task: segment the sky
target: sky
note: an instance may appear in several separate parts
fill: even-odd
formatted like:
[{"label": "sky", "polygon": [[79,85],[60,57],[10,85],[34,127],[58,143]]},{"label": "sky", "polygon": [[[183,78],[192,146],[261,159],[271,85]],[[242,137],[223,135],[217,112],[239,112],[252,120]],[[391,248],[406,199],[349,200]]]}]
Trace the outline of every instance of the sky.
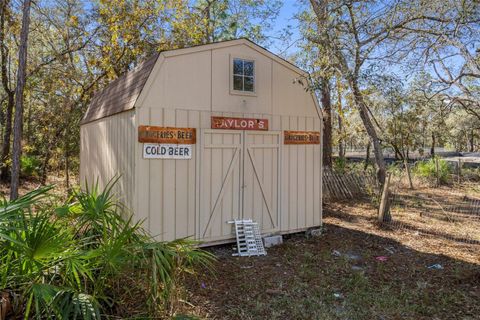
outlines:
[{"label": "sky", "polygon": [[[275,28],[271,32],[267,32],[267,34],[273,42],[272,45],[267,46],[269,50],[276,54],[283,56],[287,56],[297,51],[298,47],[294,44],[301,38],[298,27],[298,23],[294,17],[296,13],[300,12],[301,6],[301,1],[295,0],[283,0],[284,3],[280,11],[279,16],[275,24]],[[286,47],[284,42],[280,39],[277,38],[282,32],[286,27],[293,34],[289,40],[291,46]]]}]

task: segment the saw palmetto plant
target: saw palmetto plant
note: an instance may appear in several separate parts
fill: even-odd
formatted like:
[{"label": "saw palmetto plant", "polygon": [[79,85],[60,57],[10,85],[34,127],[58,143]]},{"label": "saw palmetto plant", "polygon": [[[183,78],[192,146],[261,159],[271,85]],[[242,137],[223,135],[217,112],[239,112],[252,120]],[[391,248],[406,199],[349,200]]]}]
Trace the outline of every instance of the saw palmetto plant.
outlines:
[{"label": "saw palmetto plant", "polygon": [[[43,187],[13,201],[3,200],[0,204],[0,290],[1,294],[0,319],[98,319],[121,313],[123,300],[118,297],[131,290],[145,295],[137,298],[147,302],[150,314],[160,315],[174,312],[172,308],[176,290],[184,274],[194,272],[194,266],[210,267],[214,256],[195,247],[197,242],[186,239],[169,242],[157,242],[142,229],[140,222],[133,222],[128,216],[128,212],[115,198],[113,191],[114,180],[101,191],[97,185],[75,192],[65,205],[52,205],[53,200],[49,193],[53,187]],[[131,280],[128,285],[124,282],[127,278]]]}]

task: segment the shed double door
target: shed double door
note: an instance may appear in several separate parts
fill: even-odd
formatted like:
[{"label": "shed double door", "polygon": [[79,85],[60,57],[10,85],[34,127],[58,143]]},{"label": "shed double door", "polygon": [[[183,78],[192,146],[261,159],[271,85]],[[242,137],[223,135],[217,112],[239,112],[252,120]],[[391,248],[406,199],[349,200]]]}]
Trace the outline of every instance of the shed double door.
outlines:
[{"label": "shed double door", "polygon": [[200,170],[200,204],[198,229],[198,238],[202,240],[215,241],[233,238],[232,226],[227,222],[236,219],[252,219],[260,224],[262,232],[273,232],[279,230],[279,208],[278,204],[279,186],[279,174],[280,132],[213,130],[202,130]]}]

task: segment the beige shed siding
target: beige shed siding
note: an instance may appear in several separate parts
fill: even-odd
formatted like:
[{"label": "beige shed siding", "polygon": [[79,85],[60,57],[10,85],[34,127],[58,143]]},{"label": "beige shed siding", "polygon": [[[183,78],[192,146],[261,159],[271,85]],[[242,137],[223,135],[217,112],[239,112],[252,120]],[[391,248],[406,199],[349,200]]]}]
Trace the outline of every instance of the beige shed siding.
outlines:
[{"label": "beige shed siding", "polygon": [[101,189],[114,177],[120,175],[120,179],[115,186],[115,192],[124,198],[120,199],[130,208],[133,209],[135,152],[136,138],[135,113],[133,109],[116,115],[91,122],[81,126],[80,161],[80,183],[85,188],[85,182],[92,186],[97,180]]},{"label": "beige shed siding", "polygon": [[[307,80],[301,75],[275,62],[272,69],[273,85],[272,97],[273,105],[273,113],[284,115],[305,115],[319,117],[318,113],[310,92],[306,91]],[[296,83],[293,83],[294,79],[298,79]]]},{"label": "beige shed siding", "polygon": [[[156,66],[138,100],[136,106],[142,107],[194,110],[206,110],[214,112],[257,113],[270,114],[319,116],[316,109],[311,96],[299,82],[294,83],[294,79],[302,79],[305,86],[307,81],[302,74],[276,61],[251,47],[244,44],[239,43],[223,47],[187,52],[177,55],[167,52],[161,55],[157,64],[162,67]],[[255,96],[231,94],[230,89],[230,59],[234,57],[250,59],[255,60]]]},{"label": "beige shed siding", "polygon": [[[169,240],[196,235],[196,190],[197,183],[196,172],[196,161],[198,150],[198,143],[193,147],[192,160],[152,160],[143,159],[143,151],[141,144],[137,144],[136,152],[138,165],[136,171],[137,192],[135,209],[140,219],[146,219],[148,230],[160,240]],[[138,125],[146,124],[159,126],[184,127],[198,128],[200,124],[201,111],[141,108],[137,110]]]},{"label": "beige shed siding", "polygon": [[[267,208],[261,205],[261,191],[257,182],[251,184],[243,196],[253,198],[247,201],[252,208],[243,208],[245,218],[251,217],[262,223],[263,232],[288,232],[321,225],[321,152],[320,145],[283,145],[283,130],[321,130],[319,117],[286,116],[252,113],[233,113],[175,109],[142,108],[137,110],[138,125],[146,124],[164,126],[191,127],[197,128],[197,143],[194,147],[192,160],[149,160],[143,159],[141,144],[137,144],[137,200],[135,208],[139,219],[146,219],[148,229],[160,240],[169,240],[190,236],[207,241],[220,241],[232,238],[231,227],[225,222],[235,218],[240,204],[238,184],[239,176],[244,168],[235,167],[233,176],[226,187],[228,191],[214,209],[218,193],[234,153],[234,148],[215,149],[201,158],[203,144],[234,145],[240,144],[239,135],[250,135],[249,139],[259,144],[272,145],[275,141],[274,136],[263,137],[254,135],[257,131],[253,132],[210,130],[211,115],[241,117],[268,118],[270,123],[269,135],[276,133],[279,138],[279,147],[278,172],[280,173],[279,186],[269,168],[275,166],[272,151],[262,150],[253,151],[261,155],[262,163],[257,164],[267,169],[264,174],[273,185],[277,184],[278,193],[265,183],[266,197],[273,201],[270,208],[277,213],[278,226],[272,226]],[[250,167],[247,180],[254,181],[252,169]],[[204,135],[205,132],[215,132],[216,136]],[[206,212],[215,211],[211,220]],[[215,153],[217,161],[210,159]]]}]

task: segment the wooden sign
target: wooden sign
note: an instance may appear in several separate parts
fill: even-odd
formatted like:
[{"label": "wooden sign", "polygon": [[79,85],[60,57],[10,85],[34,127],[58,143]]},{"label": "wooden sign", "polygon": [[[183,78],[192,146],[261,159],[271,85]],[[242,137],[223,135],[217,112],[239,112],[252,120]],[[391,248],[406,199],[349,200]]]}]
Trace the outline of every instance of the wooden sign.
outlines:
[{"label": "wooden sign", "polygon": [[284,144],[320,144],[320,132],[316,131],[284,131]]},{"label": "wooden sign", "polygon": [[223,117],[211,116],[211,129],[220,129],[241,130],[268,130],[268,119],[239,118],[227,117]]},{"label": "wooden sign", "polygon": [[187,144],[196,144],[196,128],[181,128],[169,127],[147,126],[139,126],[138,133],[138,141],[145,143],[154,143]]},{"label": "wooden sign", "polygon": [[143,157],[146,159],[178,159],[176,160],[191,159],[192,157],[192,145],[165,144],[159,144],[145,143],[143,150]]}]

